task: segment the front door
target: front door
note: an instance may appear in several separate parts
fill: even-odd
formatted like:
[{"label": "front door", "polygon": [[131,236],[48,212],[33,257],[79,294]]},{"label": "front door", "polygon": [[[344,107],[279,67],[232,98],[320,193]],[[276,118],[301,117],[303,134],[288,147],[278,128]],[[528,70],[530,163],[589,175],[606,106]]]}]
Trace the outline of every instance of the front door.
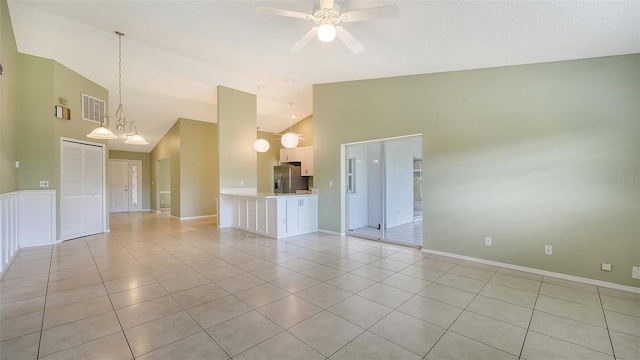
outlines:
[{"label": "front door", "polygon": [[141,196],[142,192],[142,162],[139,160],[109,160],[109,177],[110,201],[109,212],[117,212],[142,211],[142,200]]}]

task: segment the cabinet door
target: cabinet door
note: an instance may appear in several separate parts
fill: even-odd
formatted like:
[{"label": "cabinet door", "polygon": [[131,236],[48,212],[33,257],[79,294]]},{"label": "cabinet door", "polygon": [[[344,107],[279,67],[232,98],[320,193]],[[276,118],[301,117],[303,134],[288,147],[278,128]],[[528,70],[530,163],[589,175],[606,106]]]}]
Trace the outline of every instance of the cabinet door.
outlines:
[{"label": "cabinet door", "polygon": [[307,197],[300,198],[299,203],[299,231],[302,233],[317,230],[317,197],[311,196]]},{"label": "cabinet door", "polygon": [[296,148],[289,149],[285,148],[284,149],[280,149],[280,162],[282,163],[295,162],[301,162],[302,160],[302,152],[301,148],[296,147]]},{"label": "cabinet door", "polygon": [[302,153],[301,168],[302,176],[313,176],[313,146],[309,146],[305,147],[301,148]]},{"label": "cabinet door", "polygon": [[296,197],[287,198],[286,213],[286,224],[287,234],[296,234],[299,230],[299,199]]}]

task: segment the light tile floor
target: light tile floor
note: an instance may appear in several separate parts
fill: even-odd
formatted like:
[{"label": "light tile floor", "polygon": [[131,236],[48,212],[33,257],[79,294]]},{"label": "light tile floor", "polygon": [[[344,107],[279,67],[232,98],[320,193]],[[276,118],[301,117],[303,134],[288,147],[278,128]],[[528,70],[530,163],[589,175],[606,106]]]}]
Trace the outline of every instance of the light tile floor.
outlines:
[{"label": "light tile floor", "polygon": [[218,230],[210,220],[176,221],[165,214],[135,213],[111,216],[111,233],[91,236],[52,246],[21,250],[0,282],[0,358],[5,359],[230,359],[590,359],[640,359],[640,295],[429,254],[414,249],[354,238],[312,234],[278,241],[235,230]]},{"label": "light tile floor", "polygon": [[[410,246],[421,246],[422,242],[422,219],[413,222],[393,227],[387,228],[385,232],[385,238],[390,241],[406,244]],[[354,236],[362,235],[374,238],[379,238],[380,234],[380,230],[374,227],[365,227],[361,228],[355,229],[350,233]]]}]

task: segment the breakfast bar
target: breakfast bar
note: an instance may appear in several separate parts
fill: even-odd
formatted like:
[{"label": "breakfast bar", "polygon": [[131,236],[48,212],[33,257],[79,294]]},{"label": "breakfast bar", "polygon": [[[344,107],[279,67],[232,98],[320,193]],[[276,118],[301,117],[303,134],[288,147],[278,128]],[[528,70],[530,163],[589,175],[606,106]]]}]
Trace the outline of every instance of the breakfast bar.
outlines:
[{"label": "breakfast bar", "polygon": [[277,239],[314,232],[318,231],[318,207],[317,194],[303,193],[299,194],[293,193],[278,194],[272,193],[241,194],[231,193],[222,193],[220,197],[220,212],[219,223],[221,228],[235,228]]}]

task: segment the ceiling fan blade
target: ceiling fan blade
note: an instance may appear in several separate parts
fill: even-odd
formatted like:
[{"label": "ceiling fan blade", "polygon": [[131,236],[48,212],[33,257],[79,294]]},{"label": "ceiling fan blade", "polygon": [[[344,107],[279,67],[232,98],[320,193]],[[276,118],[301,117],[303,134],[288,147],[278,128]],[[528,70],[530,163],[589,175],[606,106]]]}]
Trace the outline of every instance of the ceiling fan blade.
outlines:
[{"label": "ceiling fan blade", "polygon": [[290,51],[295,52],[297,52],[301,50],[316,34],[318,27],[314,27],[310,30],[290,48]]},{"label": "ceiling fan blade", "polygon": [[361,53],[365,49],[363,45],[352,36],[347,30],[340,26],[336,26],[336,36],[355,54]]},{"label": "ceiling fan blade", "polygon": [[310,19],[311,15],[305,13],[287,10],[274,8],[262,7],[259,6],[255,8],[255,12],[258,13],[272,15],[290,17],[305,19]]},{"label": "ceiling fan blade", "polygon": [[334,4],[334,0],[320,0],[320,6],[323,8],[328,9],[332,9]]},{"label": "ceiling fan blade", "polygon": [[347,12],[341,14],[341,21],[346,22],[351,22],[373,20],[382,19],[395,18],[399,16],[399,9],[396,4],[384,6],[364,9],[351,11]]}]

